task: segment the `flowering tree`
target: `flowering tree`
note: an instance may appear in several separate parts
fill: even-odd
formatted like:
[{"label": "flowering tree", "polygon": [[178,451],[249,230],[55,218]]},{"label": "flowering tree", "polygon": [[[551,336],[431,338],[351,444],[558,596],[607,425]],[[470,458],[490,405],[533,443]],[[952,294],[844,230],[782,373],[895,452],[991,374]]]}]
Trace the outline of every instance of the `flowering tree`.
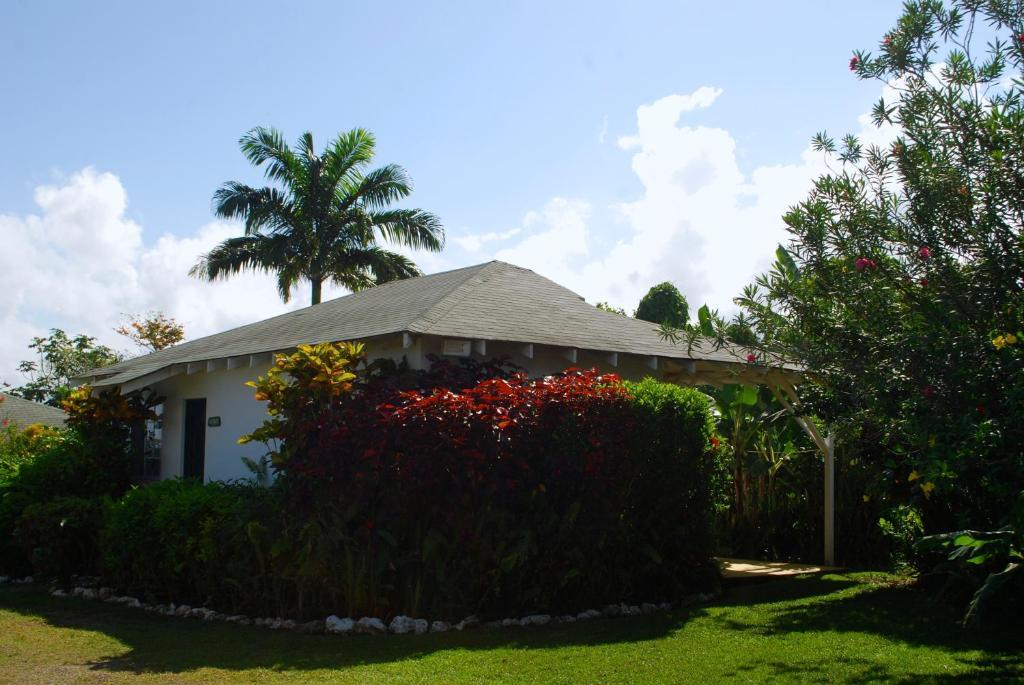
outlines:
[{"label": "flowering tree", "polygon": [[888,83],[894,95],[875,104],[871,117],[885,143],[867,143],[847,135],[840,143],[820,133],[813,145],[836,161],[835,170],[817,180],[808,198],[784,216],[791,237],[771,271],[757,279],[737,300],[767,346],[806,363],[821,391],[810,398],[815,410],[840,429],[849,459],[870,464],[873,481],[863,494],[864,502],[913,502],[923,510],[927,528],[1000,524],[1024,482],[1024,346],[1020,342],[1024,325],[1024,124],[1022,68],[1024,64],[1024,19],[1018,2],[908,1],[897,25],[882,38],[877,52],[857,51],[848,64],[856,77]]},{"label": "flowering tree", "polygon": [[119,334],[129,338],[139,346],[150,352],[156,352],[179,343],[185,338],[184,326],[176,320],[161,313],[151,311],[144,315],[132,315],[120,326],[113,330]]}]

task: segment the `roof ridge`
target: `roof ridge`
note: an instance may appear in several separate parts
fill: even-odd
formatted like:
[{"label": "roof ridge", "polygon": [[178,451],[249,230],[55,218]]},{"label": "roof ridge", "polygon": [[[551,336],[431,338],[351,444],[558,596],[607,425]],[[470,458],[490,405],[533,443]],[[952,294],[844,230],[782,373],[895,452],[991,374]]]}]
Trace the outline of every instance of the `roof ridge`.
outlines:
[{"label": "roof ridge", "polygon": [[493,260],[482,264],[472,270],[470,274],[422,315],[409,324],[409,331],[419,333],[429,333],[432,326],[450,312],[471,292],[472,288],[485,280],[485,276],[499,266],[513,266],[497,260]]}]

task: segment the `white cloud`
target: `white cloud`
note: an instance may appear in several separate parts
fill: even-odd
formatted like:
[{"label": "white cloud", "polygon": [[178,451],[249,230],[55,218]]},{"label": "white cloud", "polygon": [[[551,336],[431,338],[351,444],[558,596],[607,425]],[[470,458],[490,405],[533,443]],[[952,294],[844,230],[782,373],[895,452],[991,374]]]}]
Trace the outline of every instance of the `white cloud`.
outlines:
[{"label": "white cloud", "polygon": [[40,213],[24,216],[0,215],[0,235],[4,248],[0,253],[0,380],[19,385],[24,379],[15,370],[17,362],[30,356],[27,346],[32,336],[45,334],[50,327],[61,327],[71,334],[84,333],[118,349],[131,349],[131,343],[112,331],[124,315],[158,309],[184,323],[189,338],[195,338],[307,304],[307,292],[298,292],[288,306],[281,303],[272,278],[259,274],[244,274],[224,282],[204,283],[186,275],[198,256],[226,237],[239,234],[239,226],[215,221],[201,228],[194,237],[181,238],[166,234],[149,246],[143,243],[141,226],[125,216],[128,195],[117,176],[86,168],[58,185],[37,187],[34,197]]},{"label": "white cloud", "polygon": [[[724,311],[734,310],[733,299],[754,276],[770,267],[776,246],[788,240],[781,217],[789,207],[805,198],[815,178],[827,170],[824,158],[807,147],[787,163],[762,166],[745,173],[738,164],[736,138],[725,128],[687,125],[685,114],[712,106],[724,91],[705,86],[691,93],[671,95],[637,108],[637,132],[618,139],[619,147],[632,152],[631,167],[643,186],[643,193],[635,200],[605,208],[582,199],[555,198],[539,213],[529,213],[523,223],[524,237],[519,243],[497,250],[495,257],[531,269],[578,292],[592,302],[604,300],[631,311],[649,287],[666,279],[677,284],[689,299],[692,311],[705,302]],[[876,131],[866,116],[858,120],[865,143],[891,141],[892,130]]]},{"label": "white cloud", "polygon": [[471,252],[477,252],[487,243],[504,241],[521,233],[522,228],[514,228],[504,232],[489,232],[481,234],[467,234],[460,236],[453,237],[452,240],[466,251]]},{"label": "white cloud", "polygon": [[526,265],[544,274],[557,274],[571,269],[570,260],[574,257],[588,254],[588,235],[586,224],[591,212],[590,205],[584,201],[555,198],[548,202],[542,210],[528,212],[522,221],[523,231],[527,236],[514,246],[500,250],[495,255],[496,259],[519,265]]}]

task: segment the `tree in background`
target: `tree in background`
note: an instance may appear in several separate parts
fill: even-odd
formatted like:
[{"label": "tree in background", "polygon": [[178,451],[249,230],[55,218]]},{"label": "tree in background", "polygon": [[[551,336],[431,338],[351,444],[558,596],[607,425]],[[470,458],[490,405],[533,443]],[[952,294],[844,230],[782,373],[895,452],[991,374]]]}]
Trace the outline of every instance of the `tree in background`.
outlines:
[{"label": "tree in background", "polygon": [[71,390],[71,379],[91,369],[110,365],[122,361],[122,355],[109,347],[97,344],[96,338],[80,334],[72,338],[61,329],[52,329],[49,336],[34,338],[28,348],[36,352],[38,359],[22,361],[17,369],[28,377],[28,382],[9,391],[13,395],[54,406],[60,406]]},{"label": "tree in background", "polygon": [[875,104],[871,117],[886,143],[866,143],[850,135],[837,142],[824,133],[815,137],[814,147],[836,159],[836,170],[816,180],[809,197],[785,215],[791,242],[777,253],[777,263],[737,300],[768,347],[810,367],[816,386],[805,388],[806,403],[837,430],[842,458],[870,474],[861,492],[849,493],[843,507],[864,509],[867,521],[906,505],[919,510],[926,530],[1003,525],[1024,483],[1024,244],[1024,80],[1024,19],[1019,2],[908,1],[896,26],[882,37],[877,53],[856,52],[848,65],[858,78],[890,83],[894,95]]},{"label": "tree in background", "polygon": [[131,315],[124,324],[114,329],[115,332],[129,338],[138,345],[152,352],[156,352],[181,342],[185,338],[184,326],[173,318],[168,317],[160,312],[149,312],[143,316],[137,315]]},{"label": "tree in background", "polygon": [[420,270],[408,257],[379,247],[378,239],[413,249],[440,251],[444,243],[444,231],[437,216],[419,209],[394,209],[389,206],[412,193],[412,182],[403,168],[394,164],[367,170],[375,151],[375,140],[371,132],[358,128],[339,135],[318,155],[310,132],[302,134],[294,151],[275,128],[254,128],[239,140],[242,153],[255,166],[262,166],[266,176],[274,185],[257,188],[238,182],[227,182],[214,194],[214,211],[219,218],[244,220],[244,236],[226,239],[199,260],[189,274],[208,280],[226,278],[247,269],[275,273],[281,298],[286,302],[300,278],[311,283],[311,304],[320,303],[323,283],[332,282],[355,291],[397,279],[420,275]]},{"label": "tree in background", "polygon": [[686,327],[689,317],[688,304],[686,299],[678,289],[671,282],[664,282],[652,287],[641,300],[635,314],[635,318],[680,329]]},{"label": "tree in background", "polygon": [[611,305],[607,302],[602,301],[596,303],[595,307],[600,310],[607,312],[621,315],[625,316],[627,315],[624,309],[615,307]]}]

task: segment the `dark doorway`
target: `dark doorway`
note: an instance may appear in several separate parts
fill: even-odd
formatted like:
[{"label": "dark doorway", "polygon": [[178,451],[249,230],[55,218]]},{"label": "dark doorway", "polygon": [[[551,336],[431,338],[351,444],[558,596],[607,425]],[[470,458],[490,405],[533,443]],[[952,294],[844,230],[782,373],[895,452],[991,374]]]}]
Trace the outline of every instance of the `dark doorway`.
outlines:
[{"label": "dark doorway", "polygon": [[189,399],[185,401],[184,434],[184,454],[183,477],[204,480],[205,447],[206,417],[206,398],[200,399]]}]

